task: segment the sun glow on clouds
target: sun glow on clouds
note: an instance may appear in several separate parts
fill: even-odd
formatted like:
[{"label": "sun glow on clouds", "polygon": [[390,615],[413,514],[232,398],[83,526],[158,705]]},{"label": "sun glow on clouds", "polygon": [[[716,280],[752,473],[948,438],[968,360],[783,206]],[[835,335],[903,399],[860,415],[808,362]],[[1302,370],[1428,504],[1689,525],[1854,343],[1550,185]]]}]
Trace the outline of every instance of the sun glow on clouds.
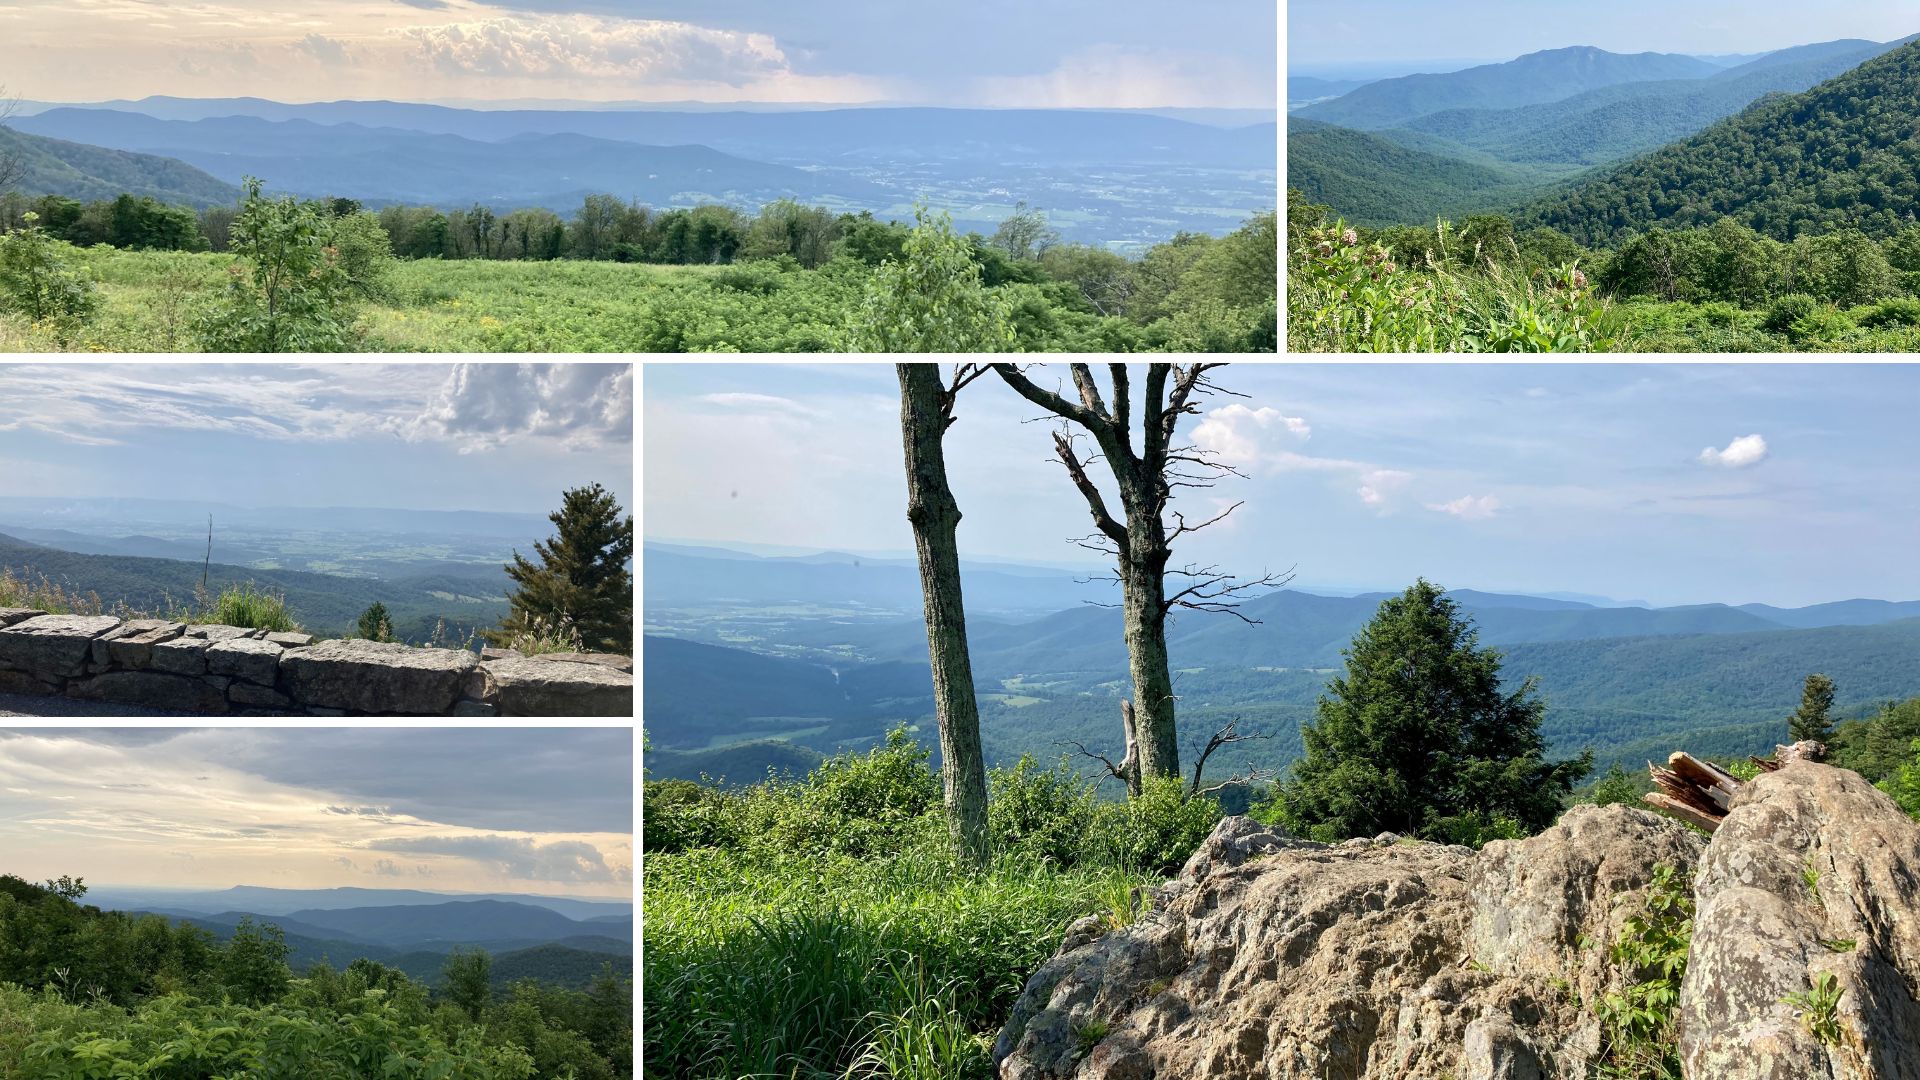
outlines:
[{"label": "sun glow on clouds", "polygon": [[31,879],[69,874],[111,884],[221,886],[241,883],[299,887],[377,884],[378,878],[409,877],[425,888],[449,891],[560,891],[578,895],[625,896],[631,892],[634,853],[630,834],[581,832],[523,832],[468,827],[393,811],[320,790],[276,782],[223,764],[232,743],[268,734],[228,728],[185,732],[145,746],[124,746],[57,733],[19,732],[0,736],[0,850],[8,853],[8,871]]}]

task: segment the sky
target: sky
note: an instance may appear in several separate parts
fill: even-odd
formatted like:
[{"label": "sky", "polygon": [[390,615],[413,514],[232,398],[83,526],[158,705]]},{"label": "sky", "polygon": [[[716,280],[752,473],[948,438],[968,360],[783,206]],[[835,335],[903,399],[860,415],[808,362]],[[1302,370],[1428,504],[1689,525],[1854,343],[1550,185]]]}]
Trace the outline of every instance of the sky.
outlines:
[{"label": "sky", "polygon": [[6,852],[6,872],[36,881],[72,874],[95,886],[220,889],[242,884],[286,888],[406,888],[450,892],[507,892],[611,898],[632,896],[632,732],[627,729],[0,729],[0,851]]},{"label": "sky", "polygon": [[193,97],[256,96],[285,101],[353,99],[557,99],[653,101],[891,103],[1040,107],[1274,107],[1277,78],[1277,6],[1270,0],[1187,0],[1176,9],[1156,0],[981,0],[960,4],[905,3],[894,0],[199,0],[9,0],[0,6],[0,40],[8,41],[8,92],[33,100],[87,101],[158,94]]},{"label": "sky", "polygon": [[[1920,368],[1878,365],[1232,365],[1215,376],[1245,398],[1213,397],[1180,430],[1247,475],[1178,498],[1190,521],[1243,502],[1223,524],[1177,544],[1175,565],[1216,563],[1247,575],[1293,568],[1302,589],[1400,589],[1422,575],[1446,587],[1533,593],[1577,593],[1656,604],[1765,602],[1793,606],[1851,598],[1920,600],[1920,472],[1920,428],[1911,419],[1920,394]],[[895,374],[887,365],[650,365],[644,371],[643,530],[649,538],[739,542],[871,552],[909,552]],[[962,518],[962,555],[1078,565],[1093,557],[1068,542],[1090,531],[1086,507],[1051,454],[1050,421],[991,375],[964,390],[945,445]],[[1049,387],[1067,379],[1064,365],[1045,365],[1032,376]]]},{"label": "sky", "polygon": [[632,502],[633,372],[629,364],[296,364],[149,364],[0,364],[0,495],[69,498],[116,497],[198,500],[245,506],[339,506],[550,513],[564,489],[599,482],[630,509]]},{"label": "sky", "polygon": [[1428,0],[1288,0],[1288,71],[1312,75],[1354,62],[1466,57],[1506,60],[1540,50],[1585,44],[1620,53],[1661,52],[1707,55],[1766,52],[1792,46],[1850,38],[1890,41],[1920,32],[1920,10],[1909,0],[1849,0],[1845,3],[1786,0],[1614,0],[1598,16],[1594,5],[1570,0],[1468,0],[1438,4]]}]

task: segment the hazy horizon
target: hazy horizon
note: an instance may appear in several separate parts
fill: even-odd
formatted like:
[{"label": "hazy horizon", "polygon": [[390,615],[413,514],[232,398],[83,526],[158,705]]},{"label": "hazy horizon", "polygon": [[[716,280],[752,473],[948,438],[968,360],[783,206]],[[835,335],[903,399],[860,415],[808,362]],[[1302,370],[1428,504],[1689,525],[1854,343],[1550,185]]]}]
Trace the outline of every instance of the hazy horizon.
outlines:
[{"label": "hazy horizon", "polygon": [[[1226,524],[1176,544],[1175,563],[1216,563],[1244,575],[1295,567],[1301,585],[1402,587],[1421,575],[1446,587],[1521,594],[1572,593],[1669,605],[1767,603],[1791,607],[1855,598],[1920,598],[1920,572],[1908,555],[1920,527],[1920,484],[1902,464],[1920,453],[1920,438],[1904,414],[1920,385],[1920,372],[1872,365],[1336,365],[1228,366],[1217,378],[1247,398],[1212,397],[1181,431],[1250,474],[1184,497],[1189,516],[1245,500]],[[672,523],[676,534],[830,550],[912,550],[900,473],[897,381],[886,366],[653,365],[647,367],[645,519]],[[1086,509],[1051,455],[1048,424],[990,375],[963,393],[946,452],[963,517],[961,556],[1082,562],[1069,539],[1086,533]],[[1066,369],[1049,364],[1033,374],[1045,386],[1063,381]],[[722,444],[701,435],[725,427]]]},{"label": "hazy horizon", "polygon": [[1587,45],[1617,53],[1661,52],[1703,56],[1772,52],[1785,48],[1850,38],[1887,42],[1920,32],[1920,11],[1895,0],[1867,0],[1842,6],[1807,5],[1786,0],[1698,0],[1679,6],[1654,0],[1624,0],[1611,6],[1605,19],[1596,19],[1590,6],[1532,0],[1472,0],[1465,4],[1434,5],[1417,0],[1295,0],[1289,5],[1287,50],[1291,74],[1319,74],[1353,62],[1393,62],[1402,65],[1445,57],[1496,56],[1495,64],[1543,50]]},{"label": "hazy horizon", "polygon": [[0,363],[0,497],[59,499],[152,499],[258,508],[468,511],[545,515],[559,509],[563,489],[598,482],[632,509],[632,365],[575,362],[541,364],[175,363],[67,364]]},{"label": "hazy horizon", "polygon": [[[754,0],[719,7],[685,0],[345,0],[323,14],[288,0],[226,0],[186,7],[117,4],[109,1],[24,0],[0,9],[0,27],[16,45],[8,93],[40,101],[95,100],[165,94],[208,98],[272,92],[309,97],[629,100],[724,102],[860,102],[1039,107],[1275,106],[1277,8],[1260,0],[1198,0],[1174,18],[1147,0],[1063,0],[1040,7],[1000,0],[961,7],[902,6],[879,0],[828,0],[805,6]],[[89,15],[85,34],[74,33],[74,18]]]},{"label": "hazy horizon", "polygon": [[0,849],[9,852],[5,871],[34,881],[68,875],[105,887],[221,890],[241,884],[280,888],[417,888],[429,891],[549,893],[601,899],[630,899],[635,869],[632,802],[632,732],[627,729],[378,729],[69,729],[0,729]]}]

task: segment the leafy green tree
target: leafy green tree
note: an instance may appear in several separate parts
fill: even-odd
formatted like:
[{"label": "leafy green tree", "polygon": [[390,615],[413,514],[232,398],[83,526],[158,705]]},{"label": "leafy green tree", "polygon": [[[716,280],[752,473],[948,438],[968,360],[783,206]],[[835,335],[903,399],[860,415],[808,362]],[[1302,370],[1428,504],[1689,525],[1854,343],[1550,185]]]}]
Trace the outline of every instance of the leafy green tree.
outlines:
[{"label": "leafy green tree", "polygon": [[447,998],[465,1011],[474,1022],[480,1021],[492,996],[491,956],[484,950],[456,948],[447,956],[442,972],[445,981]]},{"label": "leafy green tree", "polygon": [[278,1000],[287,990],[292,975],[286,961],[291,952],[280,927],[274,924],[256,925],[251,916],[245,916],[239,922],[222,955],[219,974],[222,984],[236,1000],[249,1004],[259,1004]]},{"label": "leafy green tree", "polygon": [[364,300],[380,299],[388,295],[390,275],[394,264],[394,254],[390,237],[375,215],[363,212],[333,218],[331,228],[331,243],[338,263],[346,279],[346,288],[353,297]]},{"label": "leafy green tree", "polygon": [[272,352],[336,351],[350,347],[354,282],[334,245],[333,223],[314,206],[289,197],[263,197],[259,180],[247,177],[245,201],[231,228],[232,248],[241,258],[231,270],[225,297],[201,322],[201,345],[209,351]]},{"label": "leafy green tree", "polygon": [[1441,588],[1423,579],[1387,601],[1346,651],[1345,673],[1333,679],[1318,704],[1317,719],[1301,728],[1306,752],[1287,781],[1277,787],[1272,815],[1300,833],[1328,840],[1387,832],[1442,839],[1475,840],[1497,835],[1535,833],[1552,822],[1573,785],[1591,769],[1591,751],[1571,761],[1547,762],[1540,726],[1545,709],[1530,677],[1510,692],[1501,685],[1499,652],[1478,645],[1478,632]]},{"label": "leafy green tree", "polygon": [[1895,799],[1909,815],[1920,818],[1920,740],[1915,740],[1909,747],[1909,760],[1897,767],[1879,786]]},{"label": "leafy green tree", "polygon": [[1059,234],[1049,226],[1045,213],[1029,207],[1024,200],[1016,203],[1013,214],[1001,222],[990,241],[991,245],[1016,261],[1033,261],[1038,259],[1046,250],[1059,242]]},{"label": "leafy green tree", "polygon": [[390,615],[382,602],[375,601],[359,617],[357,621],[358,636],[367,640],[379,642],[389,642],[393,641]]},{"label": "leafy green tree", "polygon": [[1594,785],[1588,801],[1597,806],[1620,805],[1637,806],[1641,803],[1642,786],[1616,762],[1610,766],[1608,770]]},{"label": "leafy green tree", "polygon": [[616,498],[596,483],[564,492],[562,509],[548,516],[557,528],[555,536],[534,546],[541,563],[537,566],[516,552],[506,572],[519,586],[510,598],[511,610],[499,629],[484,632],[488,641],[505,645],[521,635],[548,632],[563,626],[571,627],[588,649],[626,653],[632,648],[631,578],[629,568],[633,547],[632,516],[624,516]]},{"label": "leafy green tree", "polygon": [[1833,729],[1829,716],[1836,692],[1835,684],[1827,675],[1816,673],[1807,676],[1804,683],[1802,703],[1788,719],[1789,738],[1795,741],[1810,740],[1825,742],[1833,737]]},{"label": "leafy green tree", "polygon": [[17,312],[33,322],[51,324],[65,342],[99,310],[100,302],[90,274],[82,267],[74,265],[71,246],[48,236],[37,224],[37,214],[30,212],[24,215],[25,226],[0,236],[0,310]]},{"label": "leafy green tree", "polygon": [[872,276],[851,332],[854,352],[974,352],[1011,350],[1015,342],[1006,302],[981,284],[979,268],[972,257],[971,244],[953,232],[950,215],[943,212],[937,216],[922,207],[916,209],[916,225],[905,242],[901,258],[883,263]]}]

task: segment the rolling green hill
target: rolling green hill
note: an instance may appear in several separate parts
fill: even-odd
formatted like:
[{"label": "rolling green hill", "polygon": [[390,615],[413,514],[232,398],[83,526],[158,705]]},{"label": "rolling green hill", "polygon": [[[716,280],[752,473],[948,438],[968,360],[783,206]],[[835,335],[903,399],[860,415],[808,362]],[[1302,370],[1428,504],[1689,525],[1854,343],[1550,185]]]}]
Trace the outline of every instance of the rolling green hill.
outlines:
[{"label": "rolling green hill", "polygon": [[1583,45],[1533,53],[1502,64],[1485,65],[1445,74],[1417,74],[1370,83],[1340,97],[1303,108],[1294,115],[1337,125],[1365,129],[1392,127],[1427,114],[1462,108],[1512,108],[1560,100],[1593,89],[1625,83],[1672,79],[1704,78],[1720,73],[1721,68],[1695,57],[1653,53],[1621,55]]},{"label": "rolling green hill", "polygon": [[[249,582],[284,596],[289,608],[307,630],[320,634],[343,634],[375,600],[384,603],[392,615],[395,635],[403,640],[424,641],[438,618],[444,618],[453,636],[463,638],[470,627],[494,625],[506,613],[505,590],[510,581],[500,572],[497,599],[471,596],[477,586],[466,581],[460,594],[410,584],[305,572],[212,564],[206,568],[209,591]],[[70,593],[97,595],[108,610],[120,602],[135,610],[163,612],[176,604],[190,603],[202,577],[202,563],[168,559],[74,553],[28,543],[0,534],[0,567],[33,578],[44,576]]]},{"label": "rolling green hill", "polygon": [[1653,226],[1705,226],[1727,216],[1777,240],[1853,227],[1883,238],[1911,221],[1920,199],[1920,42],[1908,42],[1804,93],[1769,98],[1689,139],[1544,196],[1520,216],[1521,224],[1553,227],[1588,245],[1604,245]]},{"label": "rolling green hill", "polygon": [[1288,185],[1305,193],[1310,201],[1331,206],[1347,221],[1361,225],[1430,224],[1438,217],[1457,218],[1469,212],[1520,204],[1545,189],[1557,175],[1540,168],[1503,163],[1447,140],[1417,132],[1386,131],[1368,132],[1296,117],[1289,118]]},{"label": "rolling green hill", "polygon": [[18,155],[26,170],[14,188],[28,195],[59,195],[84,201],[114,198],[124,193],[197,208],[237,203],[239,189],[177,159],[144,153],[136,153],[31,134],[0,125],[0,155]]},{"label": "rolling green hill", "polygon": [[1770,93],[1801,93],[1896,47],[1895,43],[1843,41],[1790,49],[1707,78],[1626,83],[1593,90],[1558,101],[1512,109],[1456,109],[1432,113],[1406,122],[1404,129],[1441,137],[1512,163],[1579,165],[1606,165],[1687,138],[1719,120],[1734,115]]}]

